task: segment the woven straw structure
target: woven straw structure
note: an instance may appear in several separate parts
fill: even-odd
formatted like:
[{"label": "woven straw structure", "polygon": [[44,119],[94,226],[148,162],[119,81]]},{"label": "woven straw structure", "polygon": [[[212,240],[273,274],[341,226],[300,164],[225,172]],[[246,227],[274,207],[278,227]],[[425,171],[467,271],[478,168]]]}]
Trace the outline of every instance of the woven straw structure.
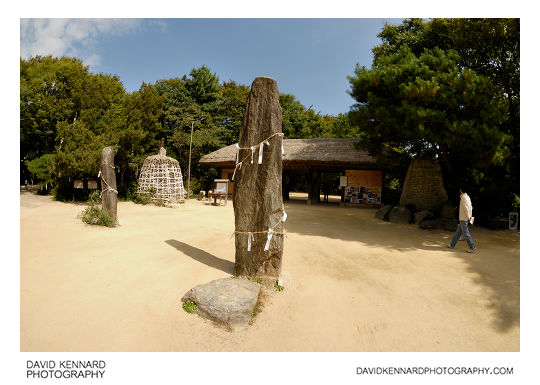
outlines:
[{"label": "woven straw structure", "polygon": [[161,200],[170,203],[178,203],[184,201],[184,188],[181,170],[178,161],[165,155],[165,149],[161,147],[159,155],[153,155],[146,158],[143,164],[139,178],[137,190],[138,195],[148,193],[152,187],[156,189],[156,193],[152,197],[152,201]]}]

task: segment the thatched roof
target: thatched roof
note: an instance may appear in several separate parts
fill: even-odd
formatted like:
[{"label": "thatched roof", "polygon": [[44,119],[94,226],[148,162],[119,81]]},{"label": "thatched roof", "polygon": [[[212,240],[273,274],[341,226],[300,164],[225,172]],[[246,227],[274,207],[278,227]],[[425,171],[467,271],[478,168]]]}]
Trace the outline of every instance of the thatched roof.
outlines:
[{"label": "thatched roof", "polygon": [[[353,167],[376,167],[375,159],[365,151],[354,147],[360,140],[345,138],[317,138],[315,139],[284,139],[284,143],[283,168],[289,168],[319,166],[328,167],[342,166]],[[202,157],[199,162],[204,165],[210,167],[223,168],[234,167],[236,156],[236,149],[234,145],[230,145]]]}]

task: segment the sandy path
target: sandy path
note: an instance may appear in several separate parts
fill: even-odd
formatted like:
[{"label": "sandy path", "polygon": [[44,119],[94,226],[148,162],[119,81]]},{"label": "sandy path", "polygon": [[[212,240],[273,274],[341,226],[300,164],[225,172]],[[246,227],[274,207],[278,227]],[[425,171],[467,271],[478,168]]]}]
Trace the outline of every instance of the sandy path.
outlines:
[{"label": "sandy path", "polygon": [[283,268],[285,291],[271,293],[253,325],[242,331],[230,333],[197,316],[183,312],[179,299],[193,286],[232,275],[234,260],[234,242],[228,240],[234,226],[232,203],[225,207],[211,207],[195,201],[174,209],[119,202],[118,213],[121,226],[111,229],[88,226],[76,217],[86,206],[55,202],[51,198],[22,193],[21,198],[21,351],[520,351],[519,275],[520,241],[518,232],[472,229],[472,235],[480,251],[468,255],[463,241],[453,251],[445,248],[453,233],[422,230],[413,225],[396,225],[374,219],[374,210],[344,209],[329,206],[309,207],[303,202],[291,201],[285,205],[288,215]]}]

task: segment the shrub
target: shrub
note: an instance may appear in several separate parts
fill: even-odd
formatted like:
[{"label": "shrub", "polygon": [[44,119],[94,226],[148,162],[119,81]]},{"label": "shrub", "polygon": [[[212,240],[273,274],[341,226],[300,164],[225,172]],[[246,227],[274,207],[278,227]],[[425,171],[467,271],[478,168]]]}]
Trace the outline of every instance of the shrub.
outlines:
[{"label": "shrub", "polygon": [[125,195],[127,200],[134,201],[137,199],[137,183],[136,181],[132,181],[127,187],[125,190],[126,190]]},{"label": "shrub", "polygon": [[140,193],[142,194],[136,194],[136,195],[133,201],[135,202],[133,203],[141,204],[145,205],[149,203],[151,198],[149,194],[145,193]]},{"label": "shrub", "polygon": [[100,193],[99,191],[93,191],[89,196],[88,202],[90,206],[83,211],[81,217],[82,221],[88,224],[95,225],[110,227],[114,227],[117,225],[117,221],[112,218],[107,212],[107,211],[100,207],[101,202]]}]

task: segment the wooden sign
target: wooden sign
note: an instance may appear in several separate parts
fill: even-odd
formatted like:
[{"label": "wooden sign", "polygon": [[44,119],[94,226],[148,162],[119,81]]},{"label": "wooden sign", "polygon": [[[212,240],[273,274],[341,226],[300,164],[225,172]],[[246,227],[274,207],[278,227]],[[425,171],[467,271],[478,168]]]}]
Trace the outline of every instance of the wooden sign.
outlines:
[{"label": "wooden sign", "polygon": [[362,170],[346,170],[345,172],[347,180],[347,186],[345,187],[344,198],[344,202],[348,202],[354,204],[382,204],[382,171]]},{"label": "wooden sign", "polygon": [[94,180],[92,179],[87,181],[87,188],[91,190],[94,190],[98,188],[98,185],[97,180]]},{"label": "wooden sign", "polygon": [[346,170],[345,172],[347,179],[347,186],[352,186],[357,187],[361,186],[368,187],[382,187],[382,171],[362,170]]}]

